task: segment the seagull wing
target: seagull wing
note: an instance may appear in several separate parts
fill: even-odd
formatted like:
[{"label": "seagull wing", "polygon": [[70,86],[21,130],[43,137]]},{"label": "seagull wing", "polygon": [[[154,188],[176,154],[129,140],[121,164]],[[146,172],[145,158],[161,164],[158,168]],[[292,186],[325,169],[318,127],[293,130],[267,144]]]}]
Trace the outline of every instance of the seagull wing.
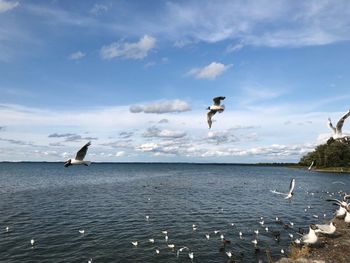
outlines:
[{"label": "seagull wing", "polygon": [[269,191],[275,194],[283,195],[287,196],[288,194],[280,192],[278,192],[275,190],[271,190]]},{"label": "seagull wing", "polygon": [[216,112],[216,111],[211,110],[211,112],[210,110],[207,114],[207,121],[209,126],[209,130],[211,128],[212,124],[212,116],[214,116]]},{"label": "seagull wing", "polygon": [[77,152],[76,157],[75,159],[78,160],[82,161],[86,155],[88,148],[89,145],[90,147],[91,143],[90,141],[87,143]]},{"label": "seagull wing", "polygon": [[340,132],[341,132],[344,122],[350,115],[350,109],[348,112],[341,117],[336,126],[336,129]]},{"label": "seagull wing", "polygon": [[342,202],[336,199],[326,199],[326,201],[333,202],[334,202],[339,205],[342,206]]},{"label": "seagull wing", "polygon": [[295,187],[295,178],[292,178],[291,183],[290,181],[290,186],[288,194],[291,194],[293,191]]},{"label": "seagull wing", "polygon": [[335,133],[336,131],[336,129],[333,125],[330,118],[328,118],[328,125],[331,130]]},{"label": "seagull wing", "polygon": [[213,99],[214,105],[219,106],[220,106],[221,100],[224,100],[226,98],[223,96],[219,96],[214,98]]}]

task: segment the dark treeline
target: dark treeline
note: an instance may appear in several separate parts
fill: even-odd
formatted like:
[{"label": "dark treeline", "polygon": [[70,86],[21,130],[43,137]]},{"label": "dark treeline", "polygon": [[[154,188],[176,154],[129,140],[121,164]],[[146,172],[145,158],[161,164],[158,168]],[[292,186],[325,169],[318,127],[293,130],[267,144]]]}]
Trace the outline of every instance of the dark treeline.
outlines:
[{"label": "dark treeline", "polygon": [[302,157],[299,163],[301,165],[308,166],[314,161],[314,165],[319,168],[334,167],[350,167],[350,141],[342,139],[343,140],[336,140],[331,138],[326,142],[328,143],[317,146],[315,150],[309,153]]}]

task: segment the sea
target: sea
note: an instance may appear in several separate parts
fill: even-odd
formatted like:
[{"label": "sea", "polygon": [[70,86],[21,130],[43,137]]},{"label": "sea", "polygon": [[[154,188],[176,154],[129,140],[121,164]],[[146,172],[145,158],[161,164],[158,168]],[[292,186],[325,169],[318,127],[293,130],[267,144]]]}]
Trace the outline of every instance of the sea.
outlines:
[{"label": "sea", "polygon": [[[65,168],[62,163],[0,163],[0,262],[12,263],[47,262],[94,262],[209,262],[268,262],[267,254],[271,255],[274,260],[287,255],[291,240],[290,233],[294,239],[299,237],[298,232],[302,230],[307,231],[309,223],[322,223],[330,220],[336,207],[325,199],[330,198],[340,198],[339,194],[349,190],[350,176],[346,174],[319,173],[306,170],[283,167],[218,164],[148,163],[94,163],[90,166],[73,166]],[[290,182],[293,177],[297,183],[292,200],[285,200],[283,195],[273,194],[270,190],[288,192]],[[280,233],[280,240],[276,241],[273,233]],[[256,247],[252,242],[255,238],[258,242]],[[225,253],[232,252],[232,259]],[[193,259],[189,258],[189,253],[193,253]],[[154,244],[148,240],[154,238]],[[137,247],[131,243],[137,241]],[[242,232],[241,239],[238,232]],[[167,246],[174,245],[174,249]],[[210,236],[208,241],[206,234]]]}]

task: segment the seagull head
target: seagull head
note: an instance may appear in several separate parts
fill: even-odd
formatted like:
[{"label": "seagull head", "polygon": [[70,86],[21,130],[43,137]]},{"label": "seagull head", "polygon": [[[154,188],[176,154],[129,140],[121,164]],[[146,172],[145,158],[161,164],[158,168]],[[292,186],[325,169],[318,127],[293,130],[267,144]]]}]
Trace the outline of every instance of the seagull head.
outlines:
[{"label": "seagull head", "polygon": [[205,109],[210,110],[210,106],[209,106]]},{"label": "seagull head", "polygon": [[66,167],[67,167],[73,164],[71,164],[71,159],[70,159],[68,160],[64,163],[65,168]]}]

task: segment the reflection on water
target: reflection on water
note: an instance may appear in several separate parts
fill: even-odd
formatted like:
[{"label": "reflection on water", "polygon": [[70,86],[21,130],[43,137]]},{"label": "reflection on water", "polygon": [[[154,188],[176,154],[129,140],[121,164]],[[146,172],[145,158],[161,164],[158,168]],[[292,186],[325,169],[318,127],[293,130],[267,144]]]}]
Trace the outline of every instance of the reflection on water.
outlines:
[{"label": "reflection on water", "polygon": [[[194,254],[194,262],[228,262],[228,257],[222,249],[221,234],[232,243],[226,245],[225,250],[233,252],[235,260],[239,262],[257,262],[260,258],[266,261],[265,249],[270,249],[273,257],[278,258],[282,248],[287,252],[290,241],[289,233],[295,234],[299,227],[306,228],[310,222],[322,222],[330,218],[333,207],[326,200],[331,192],[348,189],[350,179],[348,175],[338,175],[285,168],[227,165],[161,164],[94,164],[89,167],[74,167],[64,168],[62,164],[38,163],[0,163],[0,262],[86,262],[91,258],[96,262],[190,262],[187,251],[182,252],[178,259],[175,251],[168,248],[162,231],[167,229],[169,238],[168,243],[177,247],[188,246]],[[268,190],[275,189],[284,192],[288,191],[290,179],[296,177],[296,187],[295,194],[291,202],[284,200],[282,196],[273,194]],[[252,240],[256,238],[255,230],[260,230],[257,239],[260,252],[256,253]],[[278,244],[273,238],[271,231],[280,231],[281,239]],[[276,215],[291,227],[286,229],[275,221]],[[264,226],[259,225],[260,217],[264,217]],[[134,247],[130,242],[138,240],[138,246]],[[30,241],[35,238],[35,246],[31,248]],[[192,224],[198,225],[197,230],[193,231]],[[238,238],[240,230],[243,234],[243,239]],[[149,238],[155,238],[154,244],[149,242]],[[156,255],[155,248],[160,249],[160,254]],[[346,184],[331,183],[335,181],[340,181]],[[86,230],[84,234],[78,232],[82,229]],[[220,231],[216,236],[214,230]],[[204,236],[210,234],[209,240]],[[264,231],[267,225],[269,232]],[[295,223],[292,228],[290,222]]]}]

